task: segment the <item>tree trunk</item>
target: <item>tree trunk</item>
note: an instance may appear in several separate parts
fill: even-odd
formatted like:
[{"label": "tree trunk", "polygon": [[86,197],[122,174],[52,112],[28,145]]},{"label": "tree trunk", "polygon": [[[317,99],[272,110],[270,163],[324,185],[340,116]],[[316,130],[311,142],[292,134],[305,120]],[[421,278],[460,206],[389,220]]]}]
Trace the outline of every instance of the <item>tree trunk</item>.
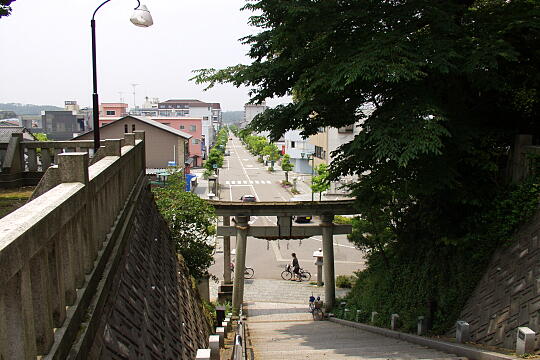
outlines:
[{"label": "tree trunk", "polygon": [[288,184],[288,171],[286,171],[285,174],[285,179]]}]

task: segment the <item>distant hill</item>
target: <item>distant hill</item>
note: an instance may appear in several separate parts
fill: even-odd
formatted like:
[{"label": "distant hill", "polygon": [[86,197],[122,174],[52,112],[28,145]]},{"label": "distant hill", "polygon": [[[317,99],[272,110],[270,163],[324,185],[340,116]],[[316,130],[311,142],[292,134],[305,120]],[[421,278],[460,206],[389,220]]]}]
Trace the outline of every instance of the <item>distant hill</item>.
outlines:
[{"label": "distant hill", "polygon": [[226,111],[222,113],[222,118],[224,123],[229,123],[229,124],[242,122],[244,117],[244,111]]},{"label": "distant hill", "polygon": [[48,105],[21,104],[19,103],[0,103],[0,110],[11,111],[15,112],[18,115],[40,115],[41,111],[56,110],[64,110],[64,108]]}]

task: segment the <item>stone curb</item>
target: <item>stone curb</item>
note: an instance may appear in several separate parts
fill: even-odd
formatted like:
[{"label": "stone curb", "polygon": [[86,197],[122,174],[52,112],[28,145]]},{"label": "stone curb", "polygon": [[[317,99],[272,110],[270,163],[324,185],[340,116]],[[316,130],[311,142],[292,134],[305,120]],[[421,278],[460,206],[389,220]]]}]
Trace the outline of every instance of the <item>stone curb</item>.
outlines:
[{"label": "stone curb", "polygon": [[452,343],[400,332],[378,327],[331,317],[329,320],[336,323],[352,327],[389,337],[398,339],[413,343],[460,356],[466,357],[472,360],[499,360],[518,359],[520,358],[493,352],[486,351],[470,347],[465,345]]}]

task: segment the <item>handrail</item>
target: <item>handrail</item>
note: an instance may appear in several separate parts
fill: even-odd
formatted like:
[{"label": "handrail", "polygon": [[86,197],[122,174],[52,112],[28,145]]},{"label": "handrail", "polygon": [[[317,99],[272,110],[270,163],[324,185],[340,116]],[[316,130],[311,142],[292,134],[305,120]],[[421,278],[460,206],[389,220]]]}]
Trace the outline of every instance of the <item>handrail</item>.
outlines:
[{"label": "handrail", "polygon": [[242,305],[240,308],[239,315],[238,326],[236,331],[234,344],[233,349],[233,355],[232,360],[247,360],[246,341],[244,320],[242,312]]}]

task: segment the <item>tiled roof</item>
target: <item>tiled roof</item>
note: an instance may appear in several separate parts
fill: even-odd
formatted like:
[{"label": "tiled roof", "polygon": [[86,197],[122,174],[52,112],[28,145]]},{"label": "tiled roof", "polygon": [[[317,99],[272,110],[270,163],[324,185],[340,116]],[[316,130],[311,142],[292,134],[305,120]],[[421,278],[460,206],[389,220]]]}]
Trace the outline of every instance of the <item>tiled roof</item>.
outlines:
[{"label": "tiled roof", "polygon": [[30,134],[31,137],[35,139],[33,135],[24,127],[18,126],[0,126],[0,143],[7,143],[11,140],[12,134],[19,133],[25,133]]}]

